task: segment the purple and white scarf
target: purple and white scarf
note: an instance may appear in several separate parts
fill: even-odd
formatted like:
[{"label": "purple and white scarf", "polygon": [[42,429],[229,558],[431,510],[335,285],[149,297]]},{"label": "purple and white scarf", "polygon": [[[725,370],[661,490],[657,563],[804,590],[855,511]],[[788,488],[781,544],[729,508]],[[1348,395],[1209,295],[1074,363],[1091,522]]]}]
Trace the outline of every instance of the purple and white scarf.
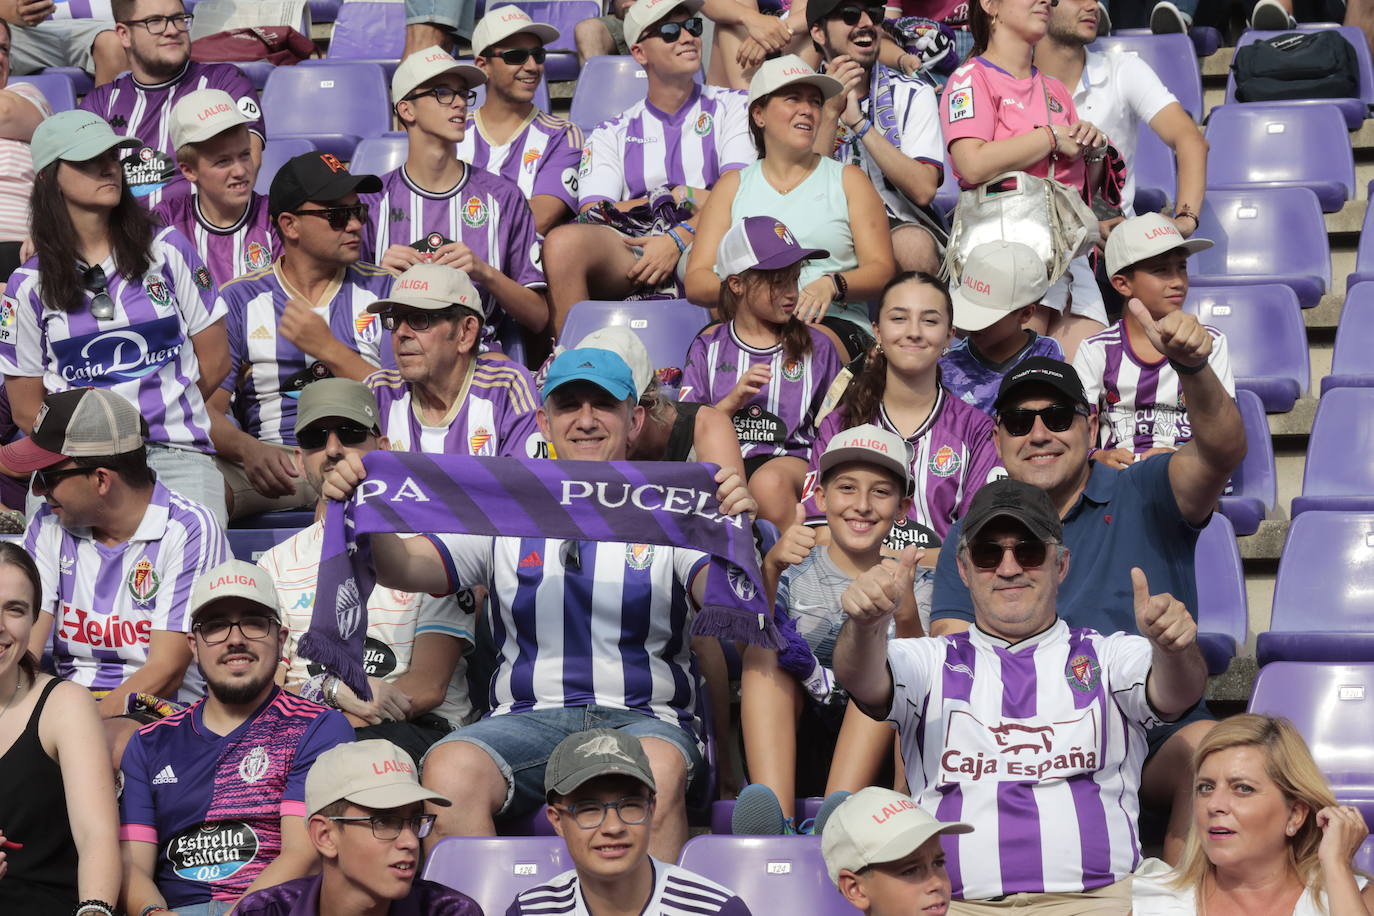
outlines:
[{"label": "purple and white scarf", "polygon": [[765,597],[752,530],[746,517],[720,515],[714,465],[665,462],[608,462],[456,456],[377,451],[363,457],[367,474],[348,503],[330,502],[324,520],[324,540],[311,626],[298,643],[300,654],[337,674],[360,698],[371,698],[362,664],[368,599],[376,577],[364,536],[373,533],[465,533],[478,535],[640,543],[695,549],[710,554],[704,602],[694,621],[692,633],[754,643],[777,650],[782,644]]}]

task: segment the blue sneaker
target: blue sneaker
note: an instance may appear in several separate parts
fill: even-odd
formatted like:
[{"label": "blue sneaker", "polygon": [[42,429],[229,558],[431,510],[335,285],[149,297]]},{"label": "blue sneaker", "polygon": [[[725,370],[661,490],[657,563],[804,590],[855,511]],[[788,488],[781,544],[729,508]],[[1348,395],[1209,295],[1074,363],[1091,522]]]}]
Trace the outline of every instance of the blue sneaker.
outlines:
[{"label": "blue sneaker", "polygon": [[750,784],[741,791],[737,798],[731,821],[731,832],[735,835],[786,835],[793,833],[774,792],[766,786],[759,784]]},{"label": "blue sneaker", "polygon": [[822,835],[826,823],[837,807],[853,794],[847,791],[841,790],[832,793],[825,798],[815,817],[812,832],[817,835]]}]

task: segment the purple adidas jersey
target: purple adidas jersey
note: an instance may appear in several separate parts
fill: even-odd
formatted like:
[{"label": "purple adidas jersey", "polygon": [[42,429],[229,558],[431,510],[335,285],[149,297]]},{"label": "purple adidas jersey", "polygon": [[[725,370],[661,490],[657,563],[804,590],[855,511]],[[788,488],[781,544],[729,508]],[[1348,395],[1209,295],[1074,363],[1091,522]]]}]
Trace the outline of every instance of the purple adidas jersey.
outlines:
[{"label": "purple adidas jersey", "polygon": [[799,360],[786,360],[781,344],[763,349],[751,347],[736,336],[733,321],[712,325],[700,332],[690,345],[681,383],[681,399],[714,405],[727,396],[754,364],[771,366],[772,379],[732,416],[744,459],[772,456],[791,456],[806,459],[816,434],[815,418],[831,384],[844,365],[830,338],[815,327],[808,327],[812,345],[811,351]]},{"label": "purple adidas jersey", "polygon": [[166,225],[173,226],[191,240],[217,285],[222,285],[240,275],[269,267],[281,251],[281,243],[272,226],[266,197],[253,193],[244,214],[231,226],[222,228],[208,223],[201,212],[198,195],[192,193],[164,201],[154,208],[154,212]]},{"label": "purple adidas jersey", "polygon": [[109,388],[138,406],[149,427],[148,440],[210,452],[208,415],[198,384],[201,374],[192,338],[225,317],[209,273],[189,240],[170,226],[158,232],[151,247],[148,272],[134,282],[117,273],[112,256],[101,264],[116,311],[110,320],[98,320],[89,312],[94,293],[84,292],[86,306],[72,313],[49,308],[41,301],[38,257],[33,257],[10,276],[0,311],[0,369],[7,375],[42,378],[48,393],[86,386]]},{"label": "purple adidas jersey", "polygon": [[354,731],[342,714],[275,688],[266,702],[245,722],[226,736],[211,731],[203,721],[203,702],[140,729],[130,741],[122,758],[123,790],[120,800],[121,841],[151,843],[157,851],[153,880],[172,909],[212,900],[235,901],[281,852],[281,818],[306,816],[305,778],[318,755],[339,744],[356,740]]},{"label": "purple adidas jersey", "polygon": [[136,137],[144,145],[126,152],[123,160],[125,179],[132,192],[150,206],[190,192],[189,184],[179,171],[170,133],[169,114],[176,102],[189,93],[202,89],[221,89],[235,99],[239,109],[249,120],[248,129],[265,140],[266,130],[252,82],[232,64],[189,61],[181,73],[165,82],[151,85],[140,84],[130,72],[97,88],[84,97],[79,107],[92,112],[109,122],[116,134]]},{"label": "purple adidas jersey", "polygon": [[465,137],[457,146],[457,157],[475,167],[501,176],[516,184],[527,199],[539,195],[555,196],[575,212],[586,141],[580,127],[566,120],[543,112],[535,108],[524,126],[506,144],[498,146],[490,142],[481,126],[480,109],[468,115]]},{"label": "purple adidas jersey", "polygon": [[380,428],[394,450],[456,455],[538,457],[548,454],[535,417],[539,404],[535,382],[529,370],[519,363],[494,354],[480,354],[474,361],[469,379],[445,425],[427,427],[416,414],[411,386],[402,379],[397,369],[380,370],[364,380],[377,398],[381,421]]},{"label": "purple adidas jersey", "polygon": [[1042,356],[1063,361],[1063,353],[1058,341],[1026,330],[1028,338],[1024,347],[1009,359],[1000,364],[993,363],[980,353],[969,337],[960,339],[941,357],[939,363],[943,385],[964,403],[971,405],[991,416],[994,412],[993,405],[1003,377],[1007,371],[1031,356]]},{"label": "purple adidas jersey", "polygon": [[[907,517],[895,523],[885,543],[899,550],[911,544],[921,548],[939,548],[952,522],[966,512],[976,491],[984,484],[1006,475],[992,440],[993,422],[987,415],[953,397],[944,387],[939,387],[935,406],[923,425],[906,439],[912,446],[911,472],[915,485],[912,504]],[[819,477],[819,458],[833,437],[851,425],[838,409],[828,414],[820,424],[811,453],[810,467],[803,493],[809,524],[825,524],[825,516],[815,506],[811,493]],[[881,404],[878,416],[871,421],[901,437]]]},{"label": "purple adidas jersey", "polygon": [[[296,403],[305,385],[332,374],[322,362],[305,353],[277,331],[287,300],[304,297],[289,290],[277,266],[239,277],[225,285],[219,298],[226,311],[231,367],[222,387],[231,392],[234,415],[244,431],[265,442],[295,446]],[[375,366],[393,365],[390,335],[382,328],[379,314],[366,312],[369,305],[388,295],[395,275],[377,266],[360,262],[346,268],[326,302],[316,304],[315,311],[325,319],[336,338]]]}]

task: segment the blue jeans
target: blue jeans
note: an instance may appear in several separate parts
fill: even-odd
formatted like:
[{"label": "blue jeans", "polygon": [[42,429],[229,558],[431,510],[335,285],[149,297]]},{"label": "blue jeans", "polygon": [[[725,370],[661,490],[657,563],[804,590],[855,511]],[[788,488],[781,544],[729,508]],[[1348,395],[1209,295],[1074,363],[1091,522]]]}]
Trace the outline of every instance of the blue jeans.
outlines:
[{"label": "blue jeans", "polygon": [[405,0],[406,25],[433,24],[461,34],[464,38],[470,38],[475,22],[475,0]]},{"label": "blue jeans", "polygon": [[225,916],[234,905],[234,901],[208,901],[203,903],[187,904],[176,907],[175,912],[180,916]]},{"label": "blue jeans", "polygon": [[614,728],[640,738],[656,738],[670,742],[680,750],[685,760],[688,783],[704,769],[704,760],[693,736],[682,727],[635,711],[595,706],[584,706],[529,711],[489,717],[450,733],[433,746],[422,761],[422,771],[436,748],[453,741],[465,741],[482,749],[498,766],[507,784],[506,800],[498,815],[519,816],[529,813],[545,803],[544,777],[547,760],[556,746],[567,736],[592,728]]}]

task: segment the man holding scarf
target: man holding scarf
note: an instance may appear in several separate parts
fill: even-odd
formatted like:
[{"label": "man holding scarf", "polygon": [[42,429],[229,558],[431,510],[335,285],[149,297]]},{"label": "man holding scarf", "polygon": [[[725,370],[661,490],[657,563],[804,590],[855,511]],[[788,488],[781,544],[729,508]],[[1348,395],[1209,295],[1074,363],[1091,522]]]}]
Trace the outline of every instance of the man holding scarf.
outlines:
[{"label": "man holding scarf", "polygon": [[[689,780],[703,764],[690,633],[693,610],[709,603],[708,555],[685,547],[592,540],[440,534],[408,539],[377,533],[369,539],[379,585],[440,594],[476,584],[489,586],[500,660],[491,685],[492,715],[436,744],[423,763],[424,785],[453,799],[453,808],[440,811],[430,843],[449,835],[492,835],[495,815],[518,816],[541,806],[547,758],[563,737],[592,727],[622,728],[642,741],[662,801],[654,811],[652,855],[673,862],[687,836],[685,796]],[[619,355],[593,347],[565,351],[550,366],[538,418],[541,431],[563,460],[621,462],[645,419],[631,371]],[[333,500],[348,500],[367,474],[359,458],[352,456],[337,463],[324,480],[324,494]],[[728,518],[757,510],[737,472],[717,472],[719,513]],[[731,583],[743,599],[754,594],[754,586]]]}]

